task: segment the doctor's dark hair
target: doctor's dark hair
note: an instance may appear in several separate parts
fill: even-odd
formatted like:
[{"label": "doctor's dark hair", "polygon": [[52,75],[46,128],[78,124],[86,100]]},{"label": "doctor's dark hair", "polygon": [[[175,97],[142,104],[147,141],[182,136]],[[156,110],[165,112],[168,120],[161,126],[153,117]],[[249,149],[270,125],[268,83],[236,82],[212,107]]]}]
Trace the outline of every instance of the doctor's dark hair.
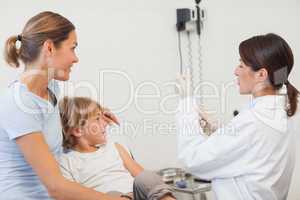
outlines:
[{"label": "doctor's dark hair", "polygon": [[287,92],[289,103],[287,110],[287,116],[293,116],[297,109],[299,91],[289,82],[288,77],[293,67],[294,63],[294,57],[291,49],[287,42],[281,37],[272,33],[267,34],[255,36],[241,42],[239,46],[239,53],[242,61],[247,65],[251,67],[253,71],[257,71],[260,69],[265,68],[267,71],[269,80],[272,86],[275,90],[279,90],[285,84],[287,88]]},{"label": "doctor's dark hair", "polygon": [[[20,59],[25,65],[34,62],[38,57],[40,53],[41,48],[43,44],[46,40],[51,40],[56,48],[59,48],[62,41],[68,39],[69,33],[75,29],[75,27],[69,20],[62,16],[56,13],[48,11],[44,11],[32,17],[26,24],[21,34],[12,36],[8,38],[5,45],[4,56],[7,63],[13,67],[19,67],[20,63]],[[20,45],[18,49],[17,45],[17,41],[20,41]]]}]

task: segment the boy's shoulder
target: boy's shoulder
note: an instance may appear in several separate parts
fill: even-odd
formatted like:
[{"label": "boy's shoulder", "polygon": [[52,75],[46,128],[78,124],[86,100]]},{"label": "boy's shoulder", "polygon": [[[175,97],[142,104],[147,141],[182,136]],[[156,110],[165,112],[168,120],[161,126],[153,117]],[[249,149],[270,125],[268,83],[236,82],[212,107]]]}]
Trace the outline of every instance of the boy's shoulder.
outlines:
[{"label": "boy's shoulder", "polygon": [[61,153],[59,157],[59,161],[63,162],[64,161],[70,161],[74,158],[75,154],[74,156],[74,151],[72,150],[64,150],[63,153]]}]

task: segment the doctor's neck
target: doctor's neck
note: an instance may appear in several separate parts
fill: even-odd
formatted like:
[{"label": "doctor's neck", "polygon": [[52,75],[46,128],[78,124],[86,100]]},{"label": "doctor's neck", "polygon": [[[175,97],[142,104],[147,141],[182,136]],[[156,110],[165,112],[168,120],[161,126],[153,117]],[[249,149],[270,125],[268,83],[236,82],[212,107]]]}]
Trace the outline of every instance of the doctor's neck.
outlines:
[{"label": "doctor's neck", "polygon": [[251,93],[254,98],[268,95],[276,95],[277,93],[277,92],[271,85],[259,84],[255,86]]}]

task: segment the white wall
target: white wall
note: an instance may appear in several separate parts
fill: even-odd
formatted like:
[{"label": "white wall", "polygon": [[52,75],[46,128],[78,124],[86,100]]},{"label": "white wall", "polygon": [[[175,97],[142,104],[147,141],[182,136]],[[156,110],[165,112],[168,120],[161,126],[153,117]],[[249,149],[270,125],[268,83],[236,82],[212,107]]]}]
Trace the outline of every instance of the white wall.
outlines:
[{"label": "white wall", "polygon": [[[194,7],[194,0],[125,0],[111,1],[97,0],[89,1],[35,1],[31,0],[23,1],[12,0],[0,2],[0,8],[1,18],[0,44],[3,46],[6,38],[13,34],[19,34],[28,18],[40,11],[47,10],[57,11],[71,20],[76,25],[79,45],[77,50],[80,61],[73,69],[72,77],[68,84],[64,85],[65,94],[80,95],[87,95],[99,100],[118,114],[123,123],[122,128],[112,128],[112,137],[122,141],[131,148],[136,159],[148,168],[155,169],[179,165],[176,161],[176,151],[173,113],[165,113],[165,110],[175,110],[178,98],[170,97],[174,92],[174,88],[165,84],[174,80],[179,68],[179,62],[177,42],[177,34],[175,30],[175,9],[182,7]],[[284,37],[292,47],[295,57],[295,68],[291,77],[294,84],[300,89],[300,80],[296,78],[300,75],[299,61],[300,57],[300,30],[299,26],[300,14],[300,2],[296,0],[281,1],[277,0],[236,0],[218,1],[204,0],[201,4],[207,11],[207,18],[202,37],[202,50],[204,71],[204,79],[216,87],[219,98],[205,99],[208,109],[216,111],[216,116],[225,121],[231,117],[232,111],[244,103],[248,98],[239,96],[235,87],[230,85],[234,79],[233,71],[239,60],[238,51],[239,42],[253,35],[274,32]],[[9,69],[2,58],[0,64],[0,88],[4,88],[10,80],[17,76],[17,70]],[[298,161],[289,198],[290,200],[300,198],[300,193],[298,189],[300,185],[300,165]],[[101,78],[100,74],[104,69],[121,71],[123,75],[110,73]],[[133,99],[134,95],[151,94],[153,98],[148,97]],[[213,90],[206,88],[204,94],[212,94]],[[155,112],[150,114],[141,111],[141,109]],[[297,143],[300,144],[298,135]],[[226,90],[221,88],[227,86]]]}]

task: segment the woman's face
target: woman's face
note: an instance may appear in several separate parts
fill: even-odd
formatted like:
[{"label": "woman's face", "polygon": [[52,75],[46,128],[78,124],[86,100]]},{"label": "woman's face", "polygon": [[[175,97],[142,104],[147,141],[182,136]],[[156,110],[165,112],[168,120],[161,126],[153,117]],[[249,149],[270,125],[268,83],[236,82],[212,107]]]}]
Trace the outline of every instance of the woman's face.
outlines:
[{"label": "woman's face", "polygon": [[73,31],[69,33],[69,35],[68,39],[64,40],[60,45],[58,48],[54,48],[51,56],[51,60],[49,66],[50,70],[53,69],[53,78],[57,80],[65,81],[69,79],[69,75],[71,71],[73,64],[78,62],[78,59],[75,52],[75,49],[77,45],[77,39],[75,31]]},{"label": "woman's face", "polygon": [[239,90],[240,94],[252,94],[253,91],[256,85],[255,73],[251,68],[251,67],[246,65],[241,59],[240,62],[240,63],[236,68],[234,73],[237,77],[237,83],[239,87]]}]

